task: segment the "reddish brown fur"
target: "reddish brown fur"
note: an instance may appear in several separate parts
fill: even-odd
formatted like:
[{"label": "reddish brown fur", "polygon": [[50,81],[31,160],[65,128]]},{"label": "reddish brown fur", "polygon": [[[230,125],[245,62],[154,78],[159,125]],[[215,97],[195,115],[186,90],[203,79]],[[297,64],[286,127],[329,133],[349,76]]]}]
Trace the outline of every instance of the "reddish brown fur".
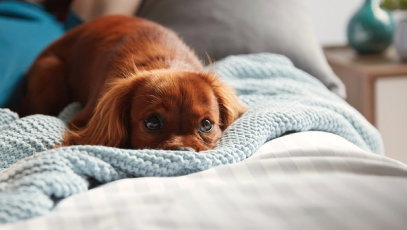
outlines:
[{"label": "reddish brown fur", "polygon": [[[245,111],[245,107],[238,102],[233,90],[211,73],[205,72],[202,64],[192,51],[171,31],[154,23],[138,18],[122,16],[110,16],[94,20],[73,29],[42,52],[30,69],[26,82],[26,90],[19,112],[23,115],[39,113],[43,114],[56,115],[68,104],[78,100],[85,108],[70,121],[70,130],[65,133],[62,146],[83,144],[112,146],[112,147],[176,149],[183,147],[190,147],[197,151],[213,148],[224,130]],[[144,120],[152,114],[158,114],[163,121],[162,129],[152,132],[145,127]],[[198,127],[202,119],[210,119],[214,125],[212,131],[207,133],[198,131]]]}]

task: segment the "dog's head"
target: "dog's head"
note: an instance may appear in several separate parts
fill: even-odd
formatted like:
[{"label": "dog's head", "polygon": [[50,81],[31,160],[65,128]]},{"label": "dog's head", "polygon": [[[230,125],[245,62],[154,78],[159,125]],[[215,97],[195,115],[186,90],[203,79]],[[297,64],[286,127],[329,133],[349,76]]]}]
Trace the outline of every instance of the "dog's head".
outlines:
[{"label": "dog's head", "polygon": [[70,131],[65,135],[63,145],[84,144],[105,145],[109,146],[140,149],[144,148],[174,150],[190,150],[201,151],[213,148],[221,136],[223,131],[247,109],[239,103],[235,94],[231,88],[211,73],[201,72],[193,72],[174,70],[154,70],[141,72],[134,76],[115,80],[100,100],[90,121],[84,129],[77,131]]}]

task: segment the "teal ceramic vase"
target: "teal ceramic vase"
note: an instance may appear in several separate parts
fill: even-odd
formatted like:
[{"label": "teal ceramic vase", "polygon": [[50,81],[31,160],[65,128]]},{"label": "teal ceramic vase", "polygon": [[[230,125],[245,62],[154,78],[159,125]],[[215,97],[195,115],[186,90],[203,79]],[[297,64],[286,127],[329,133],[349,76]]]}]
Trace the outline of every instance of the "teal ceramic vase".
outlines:
[{"label": "teal ceramic vase", "polygon": [[348,43],[352,47],[360,54],[370,54],[383,52],[392,42],[393,38],[394,28],[395,28],[392,16],[387,10],[380,8],[380,0],[366,0],[362,6],[351,19],[348,25],[347,31]]}]

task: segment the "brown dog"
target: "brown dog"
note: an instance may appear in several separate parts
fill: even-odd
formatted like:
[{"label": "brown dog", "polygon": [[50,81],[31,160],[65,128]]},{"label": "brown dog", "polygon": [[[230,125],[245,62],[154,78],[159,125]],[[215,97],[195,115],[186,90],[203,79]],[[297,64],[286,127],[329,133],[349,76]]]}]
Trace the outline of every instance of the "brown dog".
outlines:
[{"label": "brown dog", "polygon": [[125,148],[145,148],[177,150],[192,150],[200,151],[213,148],[224,130],[245,111],[245,107],[239,103],[232,89],[213,74],[205,71],[202,63],[188,47],[172,31],[152,22],[137,18],[122,16],[109,16],[96,19],[73,29],[42,52],[29,71],[26,81],[25,92],[20,108],[20,115],[39,114],[57,115],[65,106],[72,102],[77,101],[83,105],[83,110],[75,116],[69,124],[70,130],[65,133],[62,145],[77,145],[81,144],[102,145]]}]

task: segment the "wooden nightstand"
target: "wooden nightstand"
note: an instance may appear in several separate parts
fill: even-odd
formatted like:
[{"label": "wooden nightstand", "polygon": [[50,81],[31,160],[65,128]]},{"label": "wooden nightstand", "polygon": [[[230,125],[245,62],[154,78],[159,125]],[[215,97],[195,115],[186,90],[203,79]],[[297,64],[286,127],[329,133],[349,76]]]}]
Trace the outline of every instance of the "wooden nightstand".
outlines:
[{"label": "wooden nightstand", "polygon": [[378,55],[357,55],[353,50],[348,47],[325,47],[324,51],[328,61],[333,70],[344,83],[347,89],[347,102],[354,107],[370,121],[381,133],[384,141],[386,154],[388,156],[401,161],[407,164],[407,62],[401,62],[393,48],[388,49],[385,53]]}]

